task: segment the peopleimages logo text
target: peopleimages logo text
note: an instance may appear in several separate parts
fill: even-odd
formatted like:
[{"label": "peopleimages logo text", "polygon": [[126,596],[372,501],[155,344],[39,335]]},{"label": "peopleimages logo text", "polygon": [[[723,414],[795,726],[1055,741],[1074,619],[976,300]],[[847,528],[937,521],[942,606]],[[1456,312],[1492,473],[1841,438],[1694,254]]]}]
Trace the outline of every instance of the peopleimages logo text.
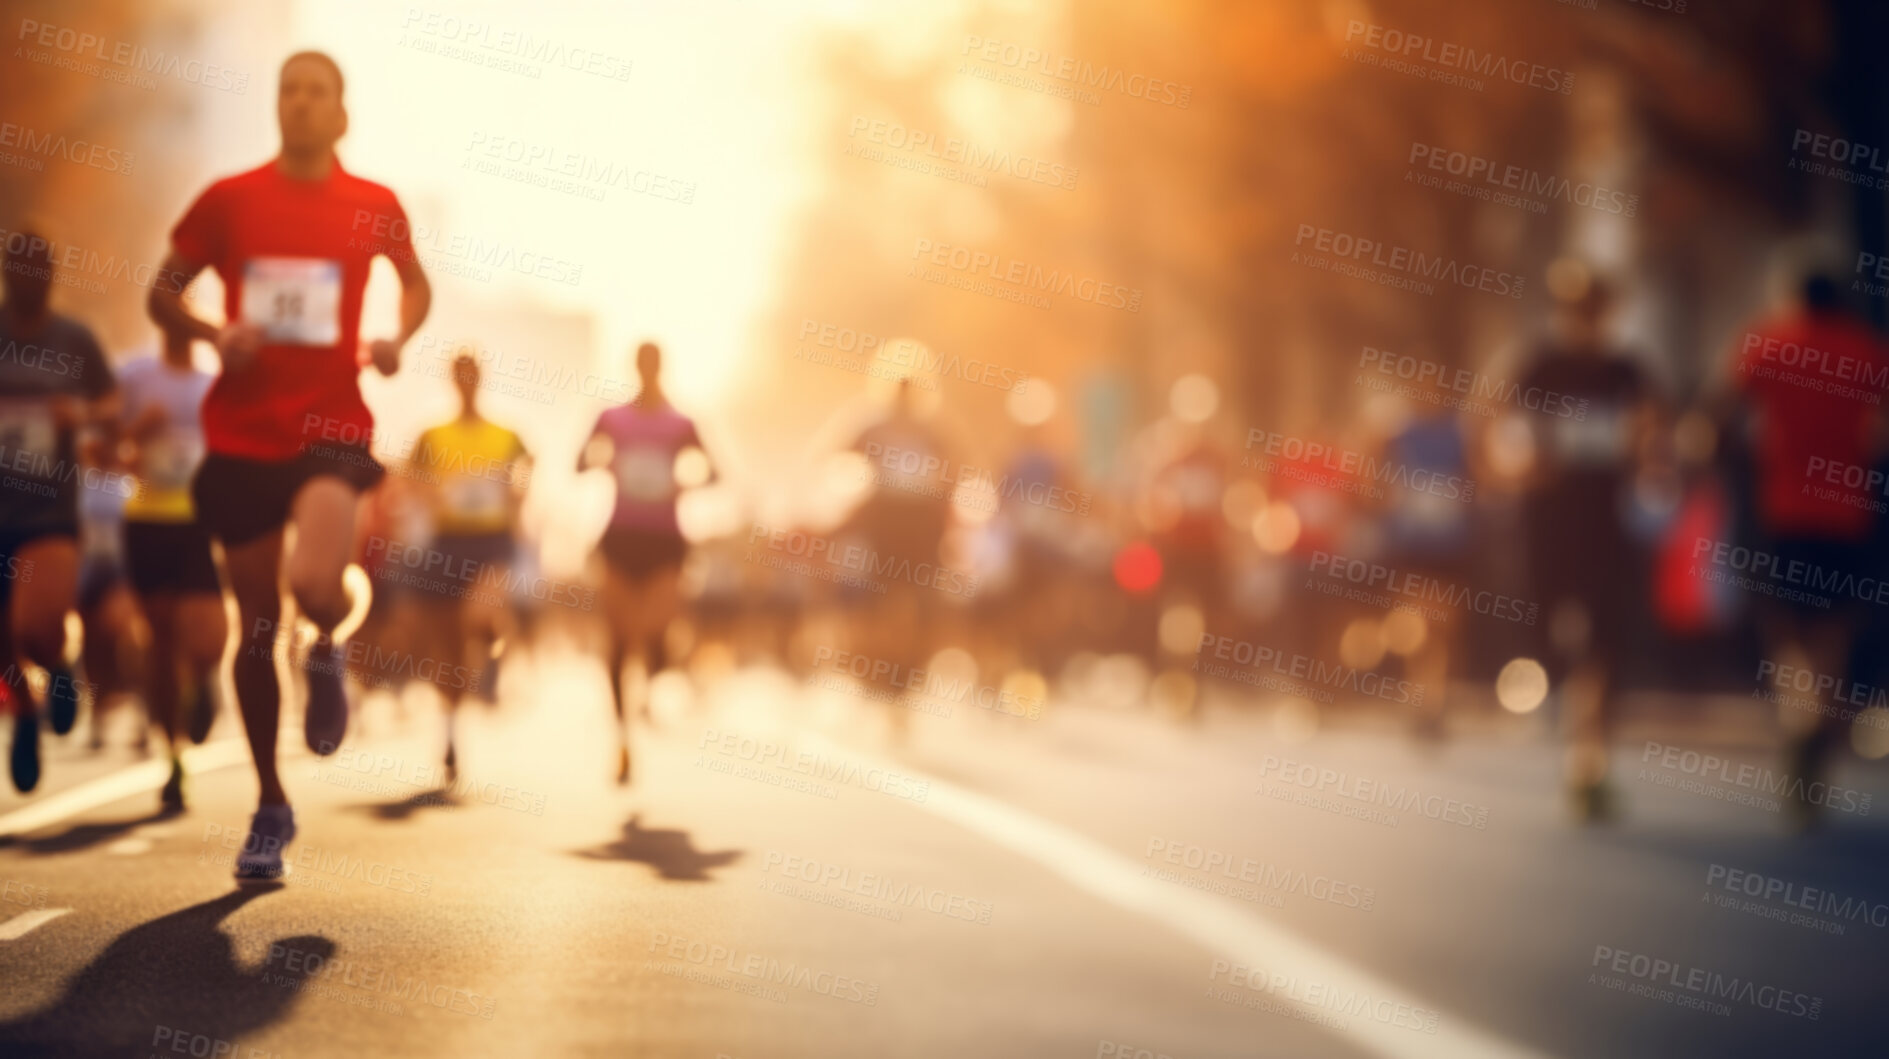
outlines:
[{"label": "peopleimages logo text", "polygon": [[1828,889],[1805,885],[1792,881],[1713,863],[1708,867],[1706,878],[1708,886],[1716,886],[1730,893],[1743,895],[1853,922],[1861,920],[1879,928],[1889,926],[1889,904],[1840,895]]},{"label": "peopleimages logo text", "polygon": [[1668,986],[1714,1000],[1728,1000],[1813,1020],[1819,1019],[1823,1003],[1820,997],[1695,967],[1684,967],[1671,961],[1604,945],[1596,945],[1590,966],[1644,981]]},{"label": "peopleimages logo text", "polygon": [[1574,182],[1562,177],[1511,164],[1504,164],[1479,156],[1413,141],[1407,162],[1493,189],[1595,209],[1603,212],[1633,218],[1637,212],[1639,196],[1605,188],[1588,181]]},{"label": "peopleimages logo text", "polygon": [[1581,421],[1585,421],[1590,400],[1538,386],[1525,386],[1510,380],[1493,377],[1471,369],[1452,366],[1436,360],[1380,349],[1367,345],[1362,347],[1359,362],[1360,369],[1370,369],[1383,376],[1466,395],[1472,399],[1511,405],[1517,409]]},{"label": "peopleimages logo text", "polygon": [[1258,450],[1267,456],[1308,463],[1347,476],[1357,476],[1377,483],[1397,486],[1410,491],[1427,493],[1460,502],[1470,502],[1476,493],[1476,482],[1457,475],[1441,475],[1428,468],[1410,466],[1402,463],[1258,428],[1249,428],[1246,441],[1247,451]]},{"label": "peopleimages logo text", "polygon": [[1539,617],[1540,604],[1489,590],[1481,590],[1419,572],[1348,557],[1320,550],[1313,553],[1308,569],[1310,574],[1366,586],[1427,603],[1438,603],[1484,616],[1502,619],[1533,626]]},{"label": "peopleimages logo text", "polygon": [[1525,277],[1473,264],[1464,264],[1452,258],[1427,253],[1307,223],[1297,225],[1294,243],[1295,253],[1306,250],[1389,272],[1519,299],[1525,287]]},{"label": "peopleimages logo text", "polygon": [[1695,539],[1691,557],[1758,579],[1756,587],[1767,594],[1781,592],[1774,583],[1813,592],[1889,606],[1889,581],[1844,570],[1828,568],[1798,559],[1787,559],[1773,552],[1734,544],[1728,541],[1701,536]]},{"label": "peopleimages logo text", "polygon": [[1022,46],[976,36],[968,36],[960,54],[1009,68],[1033,72],[1063,81],[1073,86],[1107,92],[1118,92],[1131,97],[1186,109],[1191,101],[1192,87],[1163,79],[1092,64],[1068,55],[1058,56],[1049,50]]},{"label": "peopleimages logo text", "polygon": [[1660,768],[1703,780],[1722,782],[1736,788],[1789,799],[1801,799],[1811,804],[1861,816],[1870,815],[1873,798],[1872,794],[1819,781],[1813,781],[1748,763],[1738,764],[1709,753],[1648,741],[1642,754],[1642,765],[1653,764]]},{"label": "peopleimages logo text", "polygon": [[1421,705],[1425,688],[1413,682],[1281,650],[1276,647],[1209,633],[1203,633],[1195,664],[1197,670],[1209,676],[1231,676],[1236,674],[1228,665],[1266,670],[1315,685],[1382,699],[1402,705]]},{"label": "peopleimages logo text", "polygon": [[1344,39],[1406,60],[1423,62],[1435,67],[1460,71],[1562,94],[1570,94],[1574,81],[1572,73],[1538,63],[1517,60],[1451,42],[1440,42],[1431,38],[1353,19],[1348,21]]},{"label": "peopleimages logo text", "polygon": [[919,238],[915,242],[912,258],[957,272],[981,275],[993,281],[1017,285],[1034,290],[1061,294],[1102,307],[1139,311],[1143,291],[1058,269],[1050,269],[996,253],[937,243],[931,239]]},{"label": "peopleimages logo text", "polygon": [[[16,39],[44,48],[109,64],[127,75],[155,74],[210,88],[243,94],[250,79],[249,73],[139,45],[125,40],[116,40],[67,27],[22,18]],[[137,83],[142,87],[153,87],[155,83],[142,78]]]}]

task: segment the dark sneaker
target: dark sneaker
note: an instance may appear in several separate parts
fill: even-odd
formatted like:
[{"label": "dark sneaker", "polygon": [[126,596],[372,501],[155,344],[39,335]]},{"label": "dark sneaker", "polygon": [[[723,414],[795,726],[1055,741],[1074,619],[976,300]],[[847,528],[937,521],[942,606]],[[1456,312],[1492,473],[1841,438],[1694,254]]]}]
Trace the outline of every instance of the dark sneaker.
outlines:
[{"label": "dark sneaker", "polygon": [[173,757],[171,763],[171,773],[160,794],[161,805],[164,812],[171,813],[182,812],[185,808],[184,785],[184,771],[180,759]]},{"label": "dark sneaker", "polygon": [[1820,781],[1823,771],[1822,745],[1817,730],[1789,737],[1784,748],[1784,771],[1798,782],[1795,796],[1787,795],[1783,800],[1787,827],[1794,834],[1807,834],[1817,829],[1820,823],[1819,806],[1807,798],[1808,791]]},{"label": "dark sneaker", "polygon": [[68,666],[61,664],[48,670],[49,678],[47,692],[48,712],[53,732],[62,736],[70,732],[75,725],[79,706],[79,685]]},{"label": "dark sneaker", "polygon": [[457,764],[456,745],[450,742],[447,746],[444,761],[444,769],[446,778],[449,784],[456,780],[458,775]]},{"label": "dark sneaker", "polygon": [[1569,790],[1570,807],[1578,823],[1587,824],[1607,824],[1617,819],[1619,811],[1617,794],[1610,783],[1605,780],[1574,784]]},{"label": "dark sneaker", "polygon": [[285,847],[295,837],[296,831],[292,809],[285,805],[264,805],[256,812],[242,850],[236,857],[235,876],[241,882],[273,882],[284,878],[288,873],[282,854]]},{"label": "dark sneaker", "polygon": [[16,704],[10,760],[10,773],[13,784],[20,793],[30,792],[36,787],[40,776],[39,724],[36,712],[30,708]]},{"label": "dark sneaker", "polygon": [[199,685],[191,704],[187,727],[188,737],[196,744],[204,743],[214,723],[217,712],[217,706],[208,680]]},{"label": "dark sneaker", "polygon": [[501,660],[501,656],[495,653],[489,656],[482,669],[475,691],[477,698],[489,705],[495,705],[498,701],[498,682]]},{"label": "dark sneaker", "polygon": [[349,706],[346,691],[344,653],[339,647],[318,645],[310,649],[303,663],[307,692],[304,723],[306,742],[311,751],[323,757],[336,751],[344,738],[349,718]]}]

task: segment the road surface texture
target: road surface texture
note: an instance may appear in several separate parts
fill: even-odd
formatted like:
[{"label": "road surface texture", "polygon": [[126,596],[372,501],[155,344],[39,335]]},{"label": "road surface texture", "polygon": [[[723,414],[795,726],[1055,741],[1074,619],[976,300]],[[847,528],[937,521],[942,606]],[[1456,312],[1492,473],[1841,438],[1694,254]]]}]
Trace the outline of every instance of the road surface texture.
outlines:
[{"label": "road surface texture", "polygon": [[[1875,870],[1889,845],[1879,814],[1831,811],[1817,834],[1792,836],[1781,813],[1724,797],[1730,784],[1661,761],[1686,728],[1640,719],[1619,744],[1622,819],[1601,829],[1571,827],[1557,793],[1558,751],[1536,722],[1474,727],[1442,745],[1418,744],[1393,724],[1282,725],[1264,703],[1220,689],[1204,721],[1192,726],[1060,695],[1037,721],[1001,716],[966,696],[893,737],[881,702],[764,668],[739,669],[640,725],[634,786],[617,787],[603,668],[569,645],[550,642],[508,667],[500,709],[469,708],[462,721],[461,776],[448,785],[437,767],[438,713],[424,694],[372,702],[332,758],[289,750],[287,774],[300,828],[283,885],[237,888],[229,868],[256,790],[228,712],[202,751],[187,814],[156,815],[158,771],[125,747],[50,741],[44,789],[0,804],[0,1054],[12,1055],[203,1056],[501,1055],[738,1057],[1025,1056],[1881,1056],[1886,1042],[1880,983],[1889,978],[1889,886]],[[1690,747],[1740,766],[1773,764],[1758,739],[1744,745]],[[1862,792],[1883,788],[1884,770],[1846,760],[1833,781]]]}]

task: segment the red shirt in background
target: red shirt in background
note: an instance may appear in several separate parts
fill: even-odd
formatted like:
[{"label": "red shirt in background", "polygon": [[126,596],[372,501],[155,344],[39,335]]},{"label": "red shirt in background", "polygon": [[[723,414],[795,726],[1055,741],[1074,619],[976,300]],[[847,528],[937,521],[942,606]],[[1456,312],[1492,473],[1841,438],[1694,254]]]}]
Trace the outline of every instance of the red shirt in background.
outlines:
[{"label": "red shirt in background", "polygon": [[1757,505],[1761,527],[1772,536],[1858,540],[1868,533],[1874,517],[1870,506],[1889,499],[1866,482],[1874,457],[1868,442],[1870,425],[1882,412],[1889,381],[1889,359],[1873,332],[1840,313],[1797,313],[1759,325],[1744,336],[1735,382],[1749,396],[1758,414]]},{"label": "red shirt in background", "polygon": [[[219,375],[204,401],[203,421],[208,451],[266,462],[290,459],[312,442],[367,444],[374,423],[359,389],[359,328],[363,297],[372,259],[382,253],[396,260],[413,260],[409,225],[398,201],[390,189],[344,172],[337,160],[326,179],[307,181],[286,177],[274,161],[212,184],[195,202],[171,234],[173,247],[185,258],[215,269],[224,285],[227,319],[266,323],[271,330],[251,368]],[[254,279],[255,297],[245,306],[245,289]]]}]

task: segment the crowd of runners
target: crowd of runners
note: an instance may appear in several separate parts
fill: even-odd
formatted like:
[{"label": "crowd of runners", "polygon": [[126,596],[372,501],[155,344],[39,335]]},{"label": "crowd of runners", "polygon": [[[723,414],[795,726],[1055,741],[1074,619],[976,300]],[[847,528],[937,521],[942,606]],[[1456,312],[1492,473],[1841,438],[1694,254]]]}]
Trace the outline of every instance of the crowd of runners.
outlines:
[{"label": "crowd of runners", "polygon": [[[949,474],[968,446],[925,409],[910,379],[846,445],[868,481],[854,510],[828,529],[763,526],[698,550],[699,577],[686,580],[678,463],[695,452],[701,485],[716,475],[696,425],[665,397],[659,346],[637,348],[635,396],[599,415],[575,466],[611,477],[615,499],[598,547],[619,782],[632,780],[632,722],[649,709],[650,676],[671,665],[674,621],[687,602],[695,624],[788,662],[831,659],[834,644],[806,642],[824,612],[873,673],[921,673],[944,647],[963,644],[1008,714],[1037,717],[1054,676],[1113,652],[1147,660],[1149,696],[1195,719],[1210,687],[1199,664],[1205,643],[1261,643],[1272,658],[1337,659],[1429,690],[1404,702],[1419,735],[1444,733],[1486,639],[1545,660],[1568,741],[1567,792],[1583,820],[1614,812],[1607,746],[1616,727],[1621,676],[1657,620],[1707,610],[1746,569],[1691,544],[1730,542],[1774,557],[1767,568],[1874,576],[1879,510],[1863,476],[1814,478],[1816,468],[1877,468],[1884,352],[1827,279],[1812,276],[1787,312],[1751,326],[1710,413],[1677,409],[1612,335],[1617,294],[1604,277],[1570,266],[1552,284],[1559,314],[1550,337],[1515,377],[1486,387],[1435,353],[1366,356],[1359,379],[1399,409],[1361,432],[1328,431],[1312,420],[1230,430],[1208,383],[1186,378],[1116,462],[1073,458],[1035,412],[1019,412],[1009,455],[980,490]],[[334,149],[347,127],[342,71],[327,55],[303,51],[283,63],[279,88],[280,155],[213,184],[183,211],[149,301],[157,351],[113,365],[84,324],[49,311],[54,263],[46,233],[27,225],[8,239],[0,343],[22,353],[0,360],[0,469],[7,477],[0,527],[0,633],[13,726],[9,773],[22,792],[40,783],[42,726],[67,734],[88,697],[98,718],[121,691],[141,699],[172,763],[162,805],[180,811],[187,799],[182,750],[213,727],[224,659],[260,785],[238,877],[275,879],[297,827],[278,764],[282,664],[296,675],[308,749],[333,754],[349,731],[352,633],[398,623],[414,653],[438,661],[446,772],[460,767],[454,717],[467,697],[491,699],[522,622],[503,596],[465,590],[464,578],[400,586],[349,576],[367,537],[387,538],[387,469],[369,448],[373,425],[359,377],[396,373],[433,300],[395,193],[343,170]],[[447,566],[497,572],[535,561],[519,518],[534,459],[517,431],[484,417],[475,349],[451,361],[460,414],[421,435],[397,488],[425,516],[427,547]],[[1857,597],[1770,589],[1753,606],[1768,657],[1859,680],[1884,629]],[[1787,730],[1793,774],[1817,777],[1853,715],[1825,702]],[[397,332],[363,340],[363,298],[374,256],[388,257],[401,283]],[[815,577],[796,572],[808,538],[828,557],[855,549],[889,577]],[[184,294],[205,269],[222,280],[224,324],[201,318]],[[901,734],[928,688],[893,676],[890,717]],[[1677,588],[1661,597],[1660,534],[1687,545]],[[372,246],[349,237],[364,210],[390,238]],[[1489,490],[1507,490],[1519,518],[1492,522]],[[1526,569],[1495,569],[1489,557],[1519,541]],[[69,613],[84,627],[82,657],[69,649]],[[1707,480],[1737,484],[1713,509]],[[1463,394],[1485,391],[1497,409],[1474,410]],[[1813,369],[1783,353],[1821,350]]]},{"label": "crowd of runners", "polygon": [[[306,745],[319,756],[337,751],[350,725],[350,633],[371,607],[367,587],[347,577],[374,509],[361,502],[387,475],[369,447],[373,421],[357,381],[361,371],[398,372],[403,348],[426,320],[432,296],[394,192],[344,171],[334,149],[347,126],[342,72],[326,54],[299,52],[283,64],[278,96],[281,154],[256,168],[211,184],[182,215],[148,304],[161,352],[113,366],[85,325],[49,311],[54,245],[39,225],[25,225],[8,240],[0,340],[19,353],[0,364],[0,438],[10,479],[1,522],[0,641],[10,645],[5,690],[13,718],[9,775],[23,793],[40,783],[43,722],[60,736],[72,730],[84,698],[93,700],[95,743],[106,704],[124,691],[137,695],[167,746],[171,773],[160,795],[166,810],[185,808],[184,747],[205,740],[217,715],[218,669],[225,656],[259,784],[259,804],[235,871],[240,879],[279,878],[296,825],[277,759],[283,697],[277,661],[299,675]],[[693,424],[662,397],[659,348],[646,343],[636,355],[642,387],[632,401],[602,414],[584,458],[613,472],[619,496],[602,545],[617,715],[626,714],[621,667],[633,655],[659,671],[684,549],[675,514],[677,452],[699,444]],[[531,458],[518,434],[480,414],[478,360],[468,350],[451,365],[461,414],[423,433],[404,471],[423,510],[435,566],[488,571],[481,583],[501,583],[518,550],[519,508]],[[448,776],[458,768],[453,717],[466,694],[490,696],[515,622],[503,596],[467,590],[467,577],[449,577],[383,596],[395,600],[446,707],[442,758]],[[360,315],[373,257],[391,261],[401,283],[399,332],[363,342]],[[225,325],[199,318],[184,297],[192,280],[208,268],[223,281]],[[370,247],[349,236],[359,210],[387,219],[400,236]],[[81,615],[83,660],[70,657],[67,615]],[[198,344],[214,349],[215,373],[196,365]],[[629,739],[624,735],[619,780],[630,780]]]}]

